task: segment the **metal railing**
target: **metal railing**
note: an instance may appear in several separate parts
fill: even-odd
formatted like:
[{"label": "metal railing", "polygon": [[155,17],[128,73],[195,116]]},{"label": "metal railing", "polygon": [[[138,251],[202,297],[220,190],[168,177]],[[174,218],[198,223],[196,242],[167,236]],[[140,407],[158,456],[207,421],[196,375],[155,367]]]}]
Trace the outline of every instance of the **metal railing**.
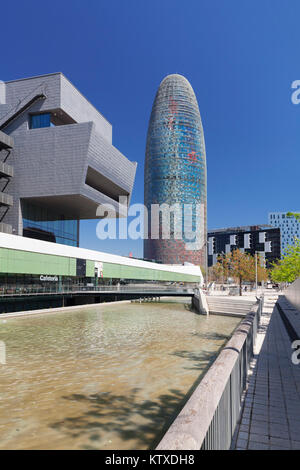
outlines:
[{"label": "metal railing", "polygon": [[188,295],[194,295],[194,289],[192,288],[152,285],[148,287],[144,286],[140,287],[136,285],[116,286],[91,286],[69,285],[41,286],[10,286],[0,287],[0,297],[46,294],[55,294],[90,293],[111,293],[115,294],[122,293],[139,293],[143,294],[160,293],[185,293]]},{"label": "metal railing", "polygon": [[230,448],[233,436],[241,411],[241,403],[242,395],[246,387],[247,377],[250,364],[254,354],[254,346],[259,326],[263,308],[264,300],[264,295],[259,300],[257,310],[253,317],[246,337],[225,387],[219,403],[205,437],[201,446],[201,450],[227,450]]}]

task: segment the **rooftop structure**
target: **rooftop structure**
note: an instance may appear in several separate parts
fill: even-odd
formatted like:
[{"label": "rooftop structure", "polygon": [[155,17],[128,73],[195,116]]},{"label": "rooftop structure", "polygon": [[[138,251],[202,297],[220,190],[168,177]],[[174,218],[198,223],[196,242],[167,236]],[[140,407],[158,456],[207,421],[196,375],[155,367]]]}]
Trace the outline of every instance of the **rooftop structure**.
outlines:
[{"label": "rooftop structure", "polygon": [[227,233],[235,231],[236,232],[241,232],[257,230],[268,228],[271,228],[272,226],[273,225],[263,224],[258,224],[254,225],[242,226],[230,227],[215,229],[211,229],[207,231],[216,233],[218,232]]}]

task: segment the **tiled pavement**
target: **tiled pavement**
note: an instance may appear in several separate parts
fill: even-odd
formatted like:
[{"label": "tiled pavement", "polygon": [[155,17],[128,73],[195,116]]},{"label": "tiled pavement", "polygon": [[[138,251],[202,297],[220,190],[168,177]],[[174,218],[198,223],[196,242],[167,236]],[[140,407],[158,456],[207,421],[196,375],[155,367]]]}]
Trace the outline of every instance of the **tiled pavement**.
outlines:
[{"label": "tiled pavement", "polygon": [[[244,399],[242,413],[233,438],[231,449],[246,450],[300,449],[300,365],[293,365],[291,358],[292,354],[291,341],[280,315],[278,309],[275,305],[276,297],[266,296],[265,305],[255,349],[255,354],[248,379],[248,387]],[[300,313],[297,322],[293,324],[300,338],[300,332],[297,323],[298,321],[300,326]]]}]

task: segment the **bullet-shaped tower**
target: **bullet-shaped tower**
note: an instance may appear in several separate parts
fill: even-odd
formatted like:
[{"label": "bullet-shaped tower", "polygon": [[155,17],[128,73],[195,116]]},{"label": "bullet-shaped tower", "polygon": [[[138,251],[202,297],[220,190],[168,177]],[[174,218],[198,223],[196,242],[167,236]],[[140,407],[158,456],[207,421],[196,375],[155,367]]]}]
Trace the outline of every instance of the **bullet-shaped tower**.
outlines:
[{"label": "bullet-shaped tower", "polygon": [[[177,74],[172,74],[163,79],[157,92],[153,105],[149,123],[146,148],[144,201],[148,211],[148,226],[145,231],[147,236],[144,242],[144,258],[151,259],[167,264],[180,264],[187,262],[206,267],[207,211],[206,168],[206,155],[203,129],[197,100],[192,87],[186,78]],[[168,224],[167,220],[167,208],[171,210]]]}]

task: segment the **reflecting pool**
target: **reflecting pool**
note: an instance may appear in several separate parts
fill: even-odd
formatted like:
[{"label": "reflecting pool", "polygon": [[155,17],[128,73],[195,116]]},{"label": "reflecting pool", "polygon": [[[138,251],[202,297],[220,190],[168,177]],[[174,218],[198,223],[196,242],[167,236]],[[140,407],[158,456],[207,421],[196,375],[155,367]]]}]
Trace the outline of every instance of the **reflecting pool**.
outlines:
[{"label": "reflecting pool", "polygon": [[4,342],[6,350],[6,364],[0,364],[0,449],[138,449],[153,448],[176,414],[183,405],[187,395],[213,361],[240,321],[236,318],[216,316],[200,316],[190,311],[189,299],[143,303],[117,303],[54,313],[6,319],[0,319],[0,341]]}]

